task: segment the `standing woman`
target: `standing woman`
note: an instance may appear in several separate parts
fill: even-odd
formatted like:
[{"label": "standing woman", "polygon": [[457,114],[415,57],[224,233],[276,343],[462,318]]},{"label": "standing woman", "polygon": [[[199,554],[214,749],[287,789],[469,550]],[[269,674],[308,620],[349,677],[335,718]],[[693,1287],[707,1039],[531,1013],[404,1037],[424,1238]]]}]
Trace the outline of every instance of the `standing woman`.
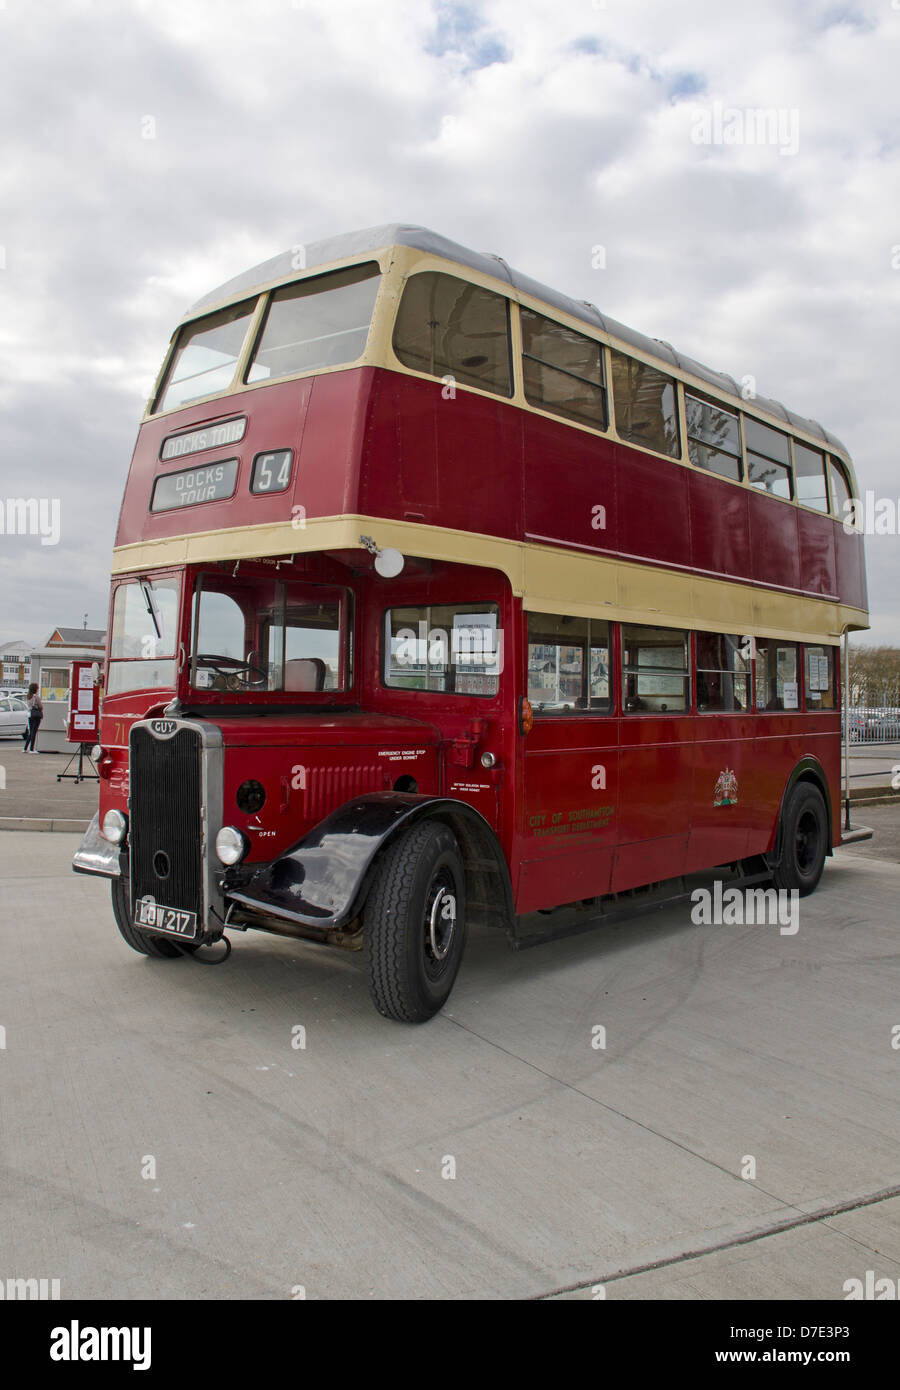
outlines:
[{"label": "standing woman", "polygon": [[43,706],[37,683],[32,682],[29,687],[26,703],[29,711],[28,720],[28,727],[25,735],[24,752],[37,752],[35,745],[38,729],[43,717]]}]

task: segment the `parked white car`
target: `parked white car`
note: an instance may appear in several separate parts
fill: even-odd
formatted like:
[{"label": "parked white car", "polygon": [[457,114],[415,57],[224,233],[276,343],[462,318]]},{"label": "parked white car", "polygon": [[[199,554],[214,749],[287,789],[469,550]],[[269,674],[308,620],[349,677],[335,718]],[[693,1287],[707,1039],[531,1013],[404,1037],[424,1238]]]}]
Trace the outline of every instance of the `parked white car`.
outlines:
[{"label": "parked white car", "polygon": [[28,711],[25,700],[16,696],[0,695],[0,738],[23,737],[28,721]]}]

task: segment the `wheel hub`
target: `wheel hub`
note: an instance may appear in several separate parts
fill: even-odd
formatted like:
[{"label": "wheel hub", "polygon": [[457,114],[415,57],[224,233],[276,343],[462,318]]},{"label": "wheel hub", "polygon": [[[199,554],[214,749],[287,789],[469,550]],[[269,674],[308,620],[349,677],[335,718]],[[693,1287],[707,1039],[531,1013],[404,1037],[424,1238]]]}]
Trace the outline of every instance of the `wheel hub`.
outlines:
[{"label": "wheel hub", "polygon": [[449,953],[456,925],[457,911],[456,894],[441,885],[434,897],[428,918],[428,934],[431,954],[436,961],[443,961]]}]

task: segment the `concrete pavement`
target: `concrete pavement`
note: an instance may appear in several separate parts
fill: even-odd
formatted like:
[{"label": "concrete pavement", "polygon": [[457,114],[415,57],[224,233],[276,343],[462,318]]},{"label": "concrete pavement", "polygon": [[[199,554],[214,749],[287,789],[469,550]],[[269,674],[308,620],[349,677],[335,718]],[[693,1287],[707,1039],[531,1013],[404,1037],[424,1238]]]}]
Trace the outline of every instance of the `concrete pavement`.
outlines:
[{"label": "concrete pavement", "polygon": [[0,1276],[61,1278],[63,1297],[225,1298],[408,1299],[591,1297],[605,1283],[607,1297],[844,1298],[843,1281],[866,1273],[900,1277],[898,1202],[882,1198],[900,1188],[897,1050],[900,864],[869,855],[876,842],[839,852],[818,892],[803,903],[796,936],[770,926],[696,927],[684,905],[516,955],[488,931],[474,933],[449,1007],[428,1025],[412,1029],[380,1019],[369,1002],[363,958],[257,934],[232,933],[235,954],[224,967],[147,960],[129,951],[112,922],[106,884],[69,872],[77,836],[0,834],[0,1022],[6,1047],[0,1048]]},{"label": "concrete pavement", "polygon": [[[72,750],[65,754],[41,753],[24,755],[21,739],[2,739],[0,743],[0,829],[77,831],[85,829],[98,807],[98,782],[93,780],[76,783],[68,778],[59,782],[57,777],[68,769],[69,774],[77,773],[77,759],[68,767]],[[94,770],[86,757],[83,763],[89,772]]]}]

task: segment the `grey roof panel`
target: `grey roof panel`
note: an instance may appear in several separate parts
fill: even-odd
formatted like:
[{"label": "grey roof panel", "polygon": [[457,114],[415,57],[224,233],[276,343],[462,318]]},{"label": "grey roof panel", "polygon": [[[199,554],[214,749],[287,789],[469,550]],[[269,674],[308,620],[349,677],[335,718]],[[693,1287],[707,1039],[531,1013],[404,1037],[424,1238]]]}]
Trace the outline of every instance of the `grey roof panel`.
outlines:
[{"label": "grey roof panel", "polygon": [[[347,258],[365,257],[393,244],[417,249],[508,283],[515,291],[535,298],[602,331],[645,354],[691,374],[715,388],[740,400],[741,388],[730,374],[714,370],[675,350],[670,344],[647,336],[601,313],[594,304],[574,299],[513,269],[499,255],[477,252],[421,226],[397,223],[363,229],[304,244],[304,271]],[[184,317],[184,322],[217,305],[234,302],[264,286],[297,278],[296,247],[245,271],[198,300]],[[756,396],[752,402],[761,410],[820,439],[839,452],[848,453],[841,441],[818,423],[787,409],[778,401]]]},{"label": "grey roof panel", "polygon": [[63,642],[69,645],[81,646],[105,643],[106,632],[104,630],[77,628],[56,627],[53,632],[58,632]]}]

